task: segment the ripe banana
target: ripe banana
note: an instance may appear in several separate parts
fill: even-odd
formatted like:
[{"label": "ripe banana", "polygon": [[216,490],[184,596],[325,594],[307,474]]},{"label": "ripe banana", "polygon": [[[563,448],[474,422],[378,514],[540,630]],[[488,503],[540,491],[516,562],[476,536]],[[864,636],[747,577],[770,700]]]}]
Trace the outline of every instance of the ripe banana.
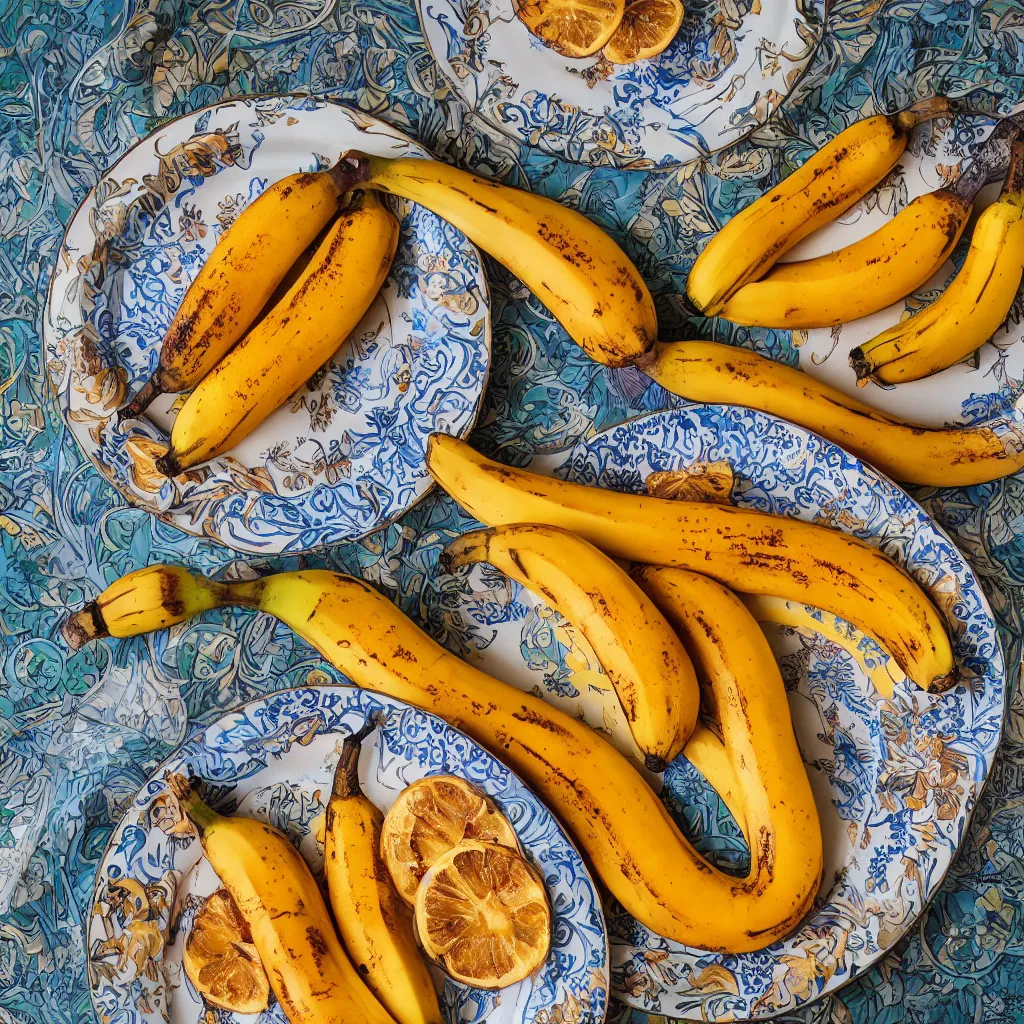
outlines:
[{"label": "ripe banana", "polygon": [[551,526],[523,524],[469,532],[457,538],[446,549],[444,559],[450,569],[486,561],[537,594],[584,634],[614,687],[630,729],[650,771],[662,773],[681,750],[695,728],[700,695],[692,664],[678,637],[651,601],[618,565],[590,543],[566,531]]},{"label": "ripe banana", "polygon": [[613,557],[654,564],[679,566],[704,573],[742,592],[771,594],[797,600],[843,615],[886,648],[918,687],[941,691],[953,684],[953,654],[940,614],[921,588],[881,551],[852,536],[819,525],[729,506],[687,502],[617,492],[554,479],[492,462],[455,437],[433,433],[428,443],[427,465],[434,478],[466,511],[487,525],[529,522],[558,526],[582,536]]},{"label": "ripe banana", "polygon": [[162,342],[158,367],[147,382],[118,414],[120,420],[139,416],[159,394],[186,391],[204,378],[250,327],[292,265],[337,212],[340,193],[335,171],[293,174],[269,187],[237,217],[221,238],[189,288]]},{"label": "ripe banana", "polygon": [[733,815],[749,843],[752,861],[772,858],[770,877],[790,892],[807,893],[811,900],[820,882],[822,867],[822,835],[814,798],[794,733],[785,687],[773,654],[759,626],[740,599],[715,580],[681,569],[647,565],[634,570],[633,577],[675,628],[690,653],[719,720],[725,750],[735,776],[742,816]]},{"label": "ripe banana", "polygon": [[774,266],[763,278],[745,284],[727,300],[718,315],[736,324],[792,330],[827,327],[850,322],[896,303],[924,284],[946,260],[962,234],[972,210],[972,203],[950,190],[941,190],[916,198],[895,217],[867,237],[827,256]]},{"label": "ripe banana", "polygon": [[181,808],[196,828],[206,856],[247,923],[274,992],[291,1024],[348,1024],[356,1020],[370,1024],[395,1024],[361,979],[342,950],[316,882],[305,861],[283,833],[268,824],[241,816],[224,817],[211,809],[195,794],[193,785],[180,775],[170,775],[167,781]]},{"label": "ripe banana", "polygon": [[872,464],[895,480],[914,484],[948,487],[964,486],[990,481],[1015,473],[1024,467],[1024,453],[1008,447],[988,428],[928,428],[893,419],[798,370],[739,347],[704,341],[684,341],[657,345],[652,362],[642,367],[645,373],[670,392],[693,401],[741,406],[767,412],[816,432]]},{"label": "ripe banana", "polygon": [[[438,715],[475,738],[522,777],[569,828],[607,888],[636,919],[656,933],[700,948],[738,952],[760,949],[789,932],[806,912],[815,893],[810,885],[795,885],[797,874],[787,869],[774,877],[775,848],[756,838],[750,878],[740,879],[712,869],[681,834],[666,809],[629,762],[589,726],[533,696],[490,677],[446,651],[366,582],[324,570],[283,573],[246,583],[212,584],[222,604],[256,607],[284,621],[358,686],[389,695]],[[78,614],[94,636],[103,635],[102,614],[95,605]],[[120,585],[115,582],[101,598],[107,603]],[[167,616],[188,615],[188,609],[179,604]],[[730,749],[735,776],[744,777]]]},{"label": "ripe banana", "polygon": [[360,790],[358,764],[362,741],[377,724],[371,719],[363,728],[345,738],[327,810],[325,856],[325,870],[332,909],[347,953],[369,988],[399,1024],[444,1024],[433,983],[415,940],[411,913],[394,889],[379,850],[383,815]]},{"label": "ripe banana", "polygon": [[337,219],[301,277],[276,308],[254,327],[193,390],[173,423],[169,452],[155,461],[158,468],[169,477],[231,449],[258,426],[329,359],[365,314],[385,279],[397,246],[399,225],[374,192],[366,192]]},{"label": "ripe banana", "polygon": [[539,298],[590,357],[611,367],[630,364],[649,350],[657,335],[657,321],[652,298],[641,276],[627,256],[604,231],[581,214],[547,198],[507,186],[431,160],[408,158],[387,159],[352,151],[344,156],[339,166],[349,166],[349,187],[369,187],[410,199],[443,217],[523,281]]},{"label": "ripe banana", "polygon": [[763,275],[784,253],[809,234],[840,216],[879,183],[894,168],[906,146],[909,132],[921,119],[921,115],[911,110],[892,116],[877,115],[853,124],[838,135],[770,191],[733,217],[710,241],[691,268],[687,283],[687,295],[704,316],[718,316],[724,305],[741,287]]},{"label": "ripe banana", "polygon": [[[1024,191],[1006,192],[982,212],[975,227],[965,263],[951,284],[927,307],[850,351],[850,362],[861,384],[873,379],[886,385],[921,379],[955,364],[986,342],[1004,321],[1017,295],[1024,266]],[[1015,143],[1014,150],[1024,165],[1024,143]]]}]

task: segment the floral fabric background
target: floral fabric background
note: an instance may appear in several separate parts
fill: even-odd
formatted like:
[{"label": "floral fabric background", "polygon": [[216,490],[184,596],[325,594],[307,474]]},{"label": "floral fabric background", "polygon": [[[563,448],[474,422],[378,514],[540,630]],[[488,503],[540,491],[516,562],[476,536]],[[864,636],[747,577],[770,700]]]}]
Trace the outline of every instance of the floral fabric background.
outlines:
[{"label": "floral fabric background", "polygon": [[[210,542],[194,540],[128,506],[92,469],[69,438],[45,382],[39,338],[46,287],[66,221],[105,168],[161,122],[231,94],[303,90],[349,102],[407,132],[444,158],[558,198],[594,218],[621,240],[653,286],[666,339],[688,331],[724,339],[733,328],[719,322],[689,321],[677,295],[697,251],[723,217],[753,199],[850,121],[937,93],[958,98],[974,112],[997,114],[1024,100],[1024,5],[1003,0],[954,3],[920,0],[840,0],[828,8],[826,36],[804,77],[770,126],[709,161],[653,174],[586,168],[517,146],[466,110],[432,61],[409,0],[46,0],[0,0],[0,625],[4,671],[0,689],[0,1023],[90,1021],[82,941],[94,872],[112,827],[150,770],[196,726],[269,689],[325,678],[319,658],[287,630],[262,617],[213,614],[166,634],[92,647],[71,656],[57,634],[59,621],[118,575],[153,561],[175,561],[211,573],[254,574],[303,564],[361,573],[416,615],[428,572],[421,555],[407,560],[415,536],[452,515],[448,499],[432,496],[392,527],[369,540],[300,558],[245,560]],[[1024,711],[1018,690],[1011,703],[1004,744],[964,849],[940,895],[912,935],[866,976],[790,1019],[813,1024],[1024,1021]],[[663,403],[663,394],[634,372],[610,372],[588,361],[534,298],[502,269],[488,262],[495,318],[492,381],[474,443],[510,463],[569,449],[581,436]],[[1024,476],[970,489],[920,491],[917,495],[972,558],[1003,628],[1008,664],[1019,666],[1024,625]],[[788,332],[751,332],[759,349],[795,363],[795,350]],[[793,965],[792,981],[813,993],[821,979],[813,962]],[[613,1006],[611,1021],[647,1024],[644,1014]]]}]

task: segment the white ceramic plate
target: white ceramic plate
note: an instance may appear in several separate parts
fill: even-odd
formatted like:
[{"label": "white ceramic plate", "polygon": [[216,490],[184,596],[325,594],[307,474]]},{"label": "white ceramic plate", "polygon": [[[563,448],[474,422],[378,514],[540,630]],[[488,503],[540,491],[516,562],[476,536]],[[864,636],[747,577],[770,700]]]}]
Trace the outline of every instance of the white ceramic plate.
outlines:
[{"label": "white ceramic plate", "polygon": [[[282,691],[245,705],[196,734],[151,775],[114,832],[97,873],[86,938],[90,990],[98,1019],[123,1024],[209,1024],[202,1002],[182,969],[183,945],[202,899],[220,885],[163,780],[166,771],[195,773],[206,782],[206,799],[224,813],[240,813],[275,825],[291,837],[316,873],[322,874],[325,808],[342,740],[374,713],[383,712],[386,722],[364,741],[358,771],[365,794],[384,812],[407,785],[430,774],[459,774],[488,793],[505,813],[546,883],[553,911],[552,951],[537,975],[495,994],[437,978],[445,1017],[450,1023],[533,1024],[543,1021],[600,1024],[606,1014],[609,949],[598,894],[578,852],[552,816],[517,777],[466,736],[430,715],[391,699],[347,686],[315,686]],[[259,1018],[211,1010],[220,1024],[288,1024],[279,1004],[275,1002]]]},{"label": "white ceramic plate", "polygon": [[328,167],[349,147],[387,155],[428,155],[404,135],[359,111],[298,95],[234,99],[176,119],[147,136],[106,173],[70,221],[50,286],[44,328],[48,372],[70,431],[101,473],[132,502],[189,533],[210,536],[237,550],[256,553],[298,552],[367,535],[391,522],[432,486],[424,465],[425,439],[435,429],[466,436],[476,421],[491,362],[489,296],[479,253],[461,233],[431,212],[405,201],[393,205],[401,223],[399,246],[388,279],[367,315],[325,368],[231,452],[171,482],[152,465],[165,448],[174,396],[163,396],[142,419],[118,425],[112,414],[156,367],[162,338],[190,282],[234,216],[270,184],[292,172]]},{"label": "white ceramic plate", "polygon": [[783,101],[807,65],[822,34],[821,4],[806,0],[686,0],[684,21],[672,44],[657,57],[627,65],[612,65],[598,54],[585,58],[565,58],[535,38],[516,15],[516,0],[417,0],[423,34],[436,61],[469,107],[514,140],[581,163],[637,169],[669,166],[723,149],[766,122]]},{"label": "white ceramic plate", "polygon": [[[948,538],[902,490],[833,444],[771,416],[738,408],[698,405],[637,418],[582,442],[554,474],[620,491],[642,492],[648,473],[723,459],[732,464],[739,481],[736,499],[743,506],[826,524],[880,546],[927,588],[950,625],[961,682],[941,697],[916,689],[876,644],[834,616],[791,605],[797,626],[765,628],[786,680],[796,732],[817,800],[825,841],[824,882],[814,910],[795,933],[757,953],[727,956],[686,947],[653,934],[615,905],[606,903],[612,952],[613,996],[653,1014],[704,1021],[763,1019],[790,1012],[849,981],[883,955],[913,925],[949,869],[991,765],[1002,728],[1005,680],[995,622],[972,570]],[[621,751],[641,764],[615,696],[592,650],[580,634],[529,592],[488,566],[454,577],[430,572],[443,545],[470,526],[465,515],[433,515],[398,585],[414,597],[435,636],[486,671],[550,701],[608,733]],[[747,858],[743,841],[724,808],[682,756],[665,774],[662,798],[717,862],[736,865]]]}]

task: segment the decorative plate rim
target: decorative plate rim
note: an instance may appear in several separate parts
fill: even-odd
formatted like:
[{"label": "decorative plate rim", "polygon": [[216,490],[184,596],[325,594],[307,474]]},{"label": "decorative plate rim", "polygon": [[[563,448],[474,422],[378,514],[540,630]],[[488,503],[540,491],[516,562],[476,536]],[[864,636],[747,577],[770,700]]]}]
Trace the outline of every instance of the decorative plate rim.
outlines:
[{"label": "decorative plate rim", "polygon": [[[97,185],[110,170],[168,124],[237,102],[292,98],[339,107],[370,119],[426,154],[430,158],[434,158],[429,148],[399,129],[355,106],[322,93],[289,91],[281,93],[261,92],[233,94],[185,113],[163,119],[160,124],[138,139],[103,170],[69,216],[62,233],[44,297],[42,330],[39,335],[38,348],[47,384],[62,425],[80,453],[85,456],[102,479],[118,493],[130,507],[144,511],[158,520],[197,539],[213,541],[229,551],[242,555],[275,557],[283,555],[303,555],[321,551],[332,546],[358,543],[390,527],[433,493],[437,485],[431,477],[422,492],[391,516],[372,528],[352,537],[322,541],[310,547],[284,550],[251,550],[230,545],[220,536],[204,533],[200,524],[179,523],[169,511],[155,510],[139,504],[131,494],[108,474],[94,453],[86,449],[67,423],[61,395],[47,367],[47,349],[51,333],[49,318],[53,287],[59,275],[60,254],[65,250],[69,231],[89,201],[93,199]],[[483,411],[493,364],[493,321],[490,283],[481,251],[467,236],[465,245],[476,255],[480,268],[481,295],[485,303],[486,327],[482,337],[487,359],[474,409],[459,437],[465,439],[476,429]]]},{"label": "decorative plate rim", "polygon": [[355,691],[403,710],[411,710],[441,724],[473,745],[510,775],[552,822],[576,857],[594,897],[594,904],[599,913],[602,926],[604,957],[602,971],[605,995],[603,1011],[582,1024],[605,1024],[612,996],[611,971],[611,951],[607,921],[604,913],[602,890],[572,835],[529,784],[499,758],[463,731],[437,715],[394,697],[358,686],[350,682],[329,682],[277,688],[240,704],[209,722],[196,724],[179,744],[149,770],[144,781],[132,794],[113,826],[97,861],[96,874],[90,891],[89,902],[90,922],[83,927],[83,946],[86,956],[85,971],[91,1009],[98,1022],[100,1015],[96,1002],[96,987],[89,976],[88,942],[93,908],[99,900],[102,880],[101,869],[111,852],[116,837],[145,787],[175,761],[186,746],[226,719],[278,697],[303,691],[321,691],[342,690]]},{"label": "decorative plate rim", "polygon": [[766,118],[730,140],[705,152],[695,152],[690,157],[674,158],[662,164],[654,162],[648,167],[637,167],[637,160],[654,159],[642,156],[623,162],[613,161],[608,165],[593,163],[560,151],[556,153],[535,144],[530,144],[496,121],[489,114],[473,104],[462,94],[460,84],[449,72],[448,61],[438,56],[424,27],[423,4],[428,0],[415,0],[416,11],[422,37],[427,51],[465,110],[478,116],[491,128],[513,143],[565,161],[571,165],[589,169],[601,169],[654,174],[675,171],[695,161],[714,157],[746,139],[753,133],[772,124],[789,104],[792,96],[797,93],[825,41],[831,34],[829,24],[836,0],[811,0],[816,18],[807,22],[812,25],[817,24],[819,30],[817,39],[804,64],[776,108]]}]

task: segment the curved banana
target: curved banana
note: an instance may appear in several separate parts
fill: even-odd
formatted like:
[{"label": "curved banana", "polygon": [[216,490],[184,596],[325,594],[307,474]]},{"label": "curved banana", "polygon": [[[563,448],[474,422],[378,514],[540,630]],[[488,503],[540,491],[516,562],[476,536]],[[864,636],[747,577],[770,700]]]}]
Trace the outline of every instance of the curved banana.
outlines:
[{"label": "curved banana", "polygon": [[630,364],[649,350],[657,335],[657,321],[652,298],[644,281],[625,253],[602,229],[581,214],[543,196],[513,188],[431,160],[408,158],[388,159],[352,151],[342,157],[341,165],[349,167],[350,187],[370,187],[409,199],[445,218],[528,286],[590,357],[611,367]]},{"label": "curved banana", "polygon": [[345,738],[326,815],[325,870],[331,906],[344,946],[356,969],[375,996],[399,1024],[444,1024],[432,979],[416,944],[411,913],[394,889],[379,850],[383,813],[364,796],[359,783],[358,764],[362,741],[377,725],[372,718],[357,732]]},{"label": "curved banana", "polygon": [[944,189],[918,197],[887,223],[863,239],[830,254],[812,259],[776,265],[762,278],[744,285],[727,300],[717,315],[736,324],[792,330],[827,327],[850,322],[896,303],[923,285],[945,261],[957,243],[972,212],[972,203],[950,190]]},{"label": "curved banana", "polygon": [[[890,385],[927,377],[957,363],[986,342],[1003,323],[1018,293],[1024,266],[1024,191],[1006,193],[982,212],[976,224],[964,266],[940,296],[925,308],[850,351],[850,363],[861,383],[871,379]],[[1024,164],[1024,144],[1013,145]]]},{"label": "curved banana", "polygon": [[363,317],[386,278],[398,242],[398,222],[373,192],[364,193],[331,227],[309,265],[282,301],[228,353],[191,393],[173,423],[169,452],[156,460],[157,467],[169,477],[231,449],[257,427],[330,358]]},{"label": "curved banana", "polygon": [[487,525],[524,522],[545,523],[567,529],[590,541],[613,557],[648,563],[679,566],[701,572],[743,592],[770,594],[794,599],[838,613],[856,624],[888,650],[918,687],[941,691],[953,684],[953,654],[940,614],[919,586],[881,551],[852,536],[820,525],[729,506],[688,502],[617,492],[559,480],[492,462],[455,437],[433,433],[428,443],[427,464],[434,479],[468,512]]},{"label": "curved banana", "polygon": [[713,579],[678,568],[647,565],[636,568],[632,576],[675,628],[694,661],[703,686],[709,689],[723,735],[723,744],[738,787],[742,818],[733,813],[750,846],[752,861],[765,857],[765,847],[772,849],[771,879],[790,891],[815,895],[822,873],[822,835],[814,798],[794,733],[785,687],[773,653],[756,621],[739,598]]},{"label": "curved banana", "polygon": [[333,171],[293,174],[272,185],[240,213],[223,235],[191,284],[162,342],[158,367],[147,382],[118,414],[119,420],[139,416],[159,394],[186,391],[204,378],[250,327],[295,262],[337,212],[341,193]]},{"label": "curved banana", "polygon": [[744,285],[762,276],[790,247],[822,226],[834,220],[863,197],[893,169],[906,147],[909,132],[922,118],[910,110],[893,116],[880,115],[861,120],[843,131],[774,188],[730,219],[705,247],[691,269],[687,283],[687,295],[704,316],[718,316],[726,302]]},{"label": "curved banana", "polygon": [[228,889],[252,933],[252,937],[275,994],[290,1021],[314,1024],[347,1024],[356,1020],[370,1024],[395,1024],[360,978],[342,949],[314,877],[303,858],[283,833],[266,823],[242,816],[225,817],[212,810],[198,797],[189,781],[176,774],[166,780],[184,812],[196,828],[204,851],[224,887]]},{"label": "curved banana", "polygon": [[618,696],[629,727],[650,771],[662,773],[679,753],[694,730],[699,703],[699,690],[692,663],[677,636],[651,601],[617,564],[587,541],[559,528],[525,523],[469,532],[455,539],[446,549],[444,558],[451,569],[485,561],[545,599],[552,608],[577,627],[588,640]]},{"label": "curved banana", "polygon": [[643,371],[668,391],[697,402],[741,406],[767,412],[818,433],[880,469],[895,480],[915,484],[946,487],[967,486],[1014,474],[1024,467],[1024,453],[1005,446],[992,430],[985,428],[927,428],[893,419],[796,369],[784,365],[741,347],[706,341],[683,341],[657,345],[653,361],[643,367]]},{"label": "curved banana", "polygon": [[[522,777],[566,825],[609,890],[636,919],[656,933],[701,948],[738,952],[759,949],[791,931],[805,913],[814,897],[813,887],[793,886],[798,874],[787,869],[774,878],[775,846],[757,837],[750,876],[742,880],[711,868],[680,833],[666,809],[630,763],[592,728],[532,695],[490,677],[439,646],[396,607],[365,582],[325,570],[284,573],[245,583],[211,585],[220,592],[221,604],[256,607],[284,621],[357,685],[389,695],[440,716],[473,737]],[[102,635],[102,616],[95,607],[78,614],[94,636]],[[760,810],[745,792],[742,797],[748,823]]]}]

